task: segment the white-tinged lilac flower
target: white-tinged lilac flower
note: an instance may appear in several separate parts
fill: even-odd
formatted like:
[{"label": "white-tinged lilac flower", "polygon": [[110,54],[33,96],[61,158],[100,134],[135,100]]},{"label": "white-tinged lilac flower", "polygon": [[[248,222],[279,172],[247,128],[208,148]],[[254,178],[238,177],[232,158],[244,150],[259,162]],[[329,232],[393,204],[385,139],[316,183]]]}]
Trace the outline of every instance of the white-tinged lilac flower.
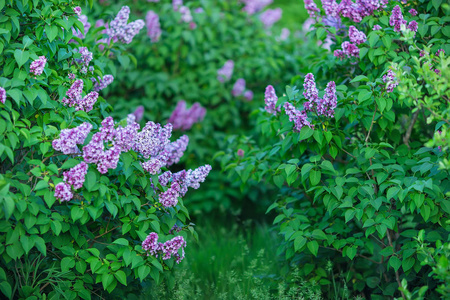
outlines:
[{"label": "white-tinged lilac flower", "polygon": [[73,167],[68,171],[63,172],[64,178],[64,182],[73,186],[74,189],[78,189],[82,187],[84,183],[85,179],[85,175],[87,174],[88,166],[85,162],[80,162],[79,164]]},{"label": "white-tinged lilac flower", "polygon": [[114,121],[112,117],[110,116],[106,118],[101,122],[102,127],[100,129],[102,140],[107,141],[113,141],[114,137],[115,139],[116,131],[114,125]]},{"label": "white-tinged lilac flower", "polygon": [[188,130],[196,123],[202,121],[206,113],[206,109],[201,106],[197,101],[188,110],[186,107],[186,101],[182,100],[178,102],[176,107],[169,119],[168,122],[172,124],[174,129],[184,130]]},{"label": "white-tinged lilac flower", "polygon": [[380,30],[383,28],[379,25],[377,24],[373,26],[373,30],[376,31]]},{"label": "white-tinged lilac flower", "polygon": [[262,10],[273,2],[273,0],[242,0],[241,3],[242,1],[245,5],[243,9],[243,11],[247,12],[248,15],[251,15],[256,13]]},{"label": "white-tinged lilac flower", "polygon": [[141,106],[138,106],[132,114],[135,116],[135,122],[140,122],[142,119],[144,115],[144,106],[140,105]]},{"label": "white-tinged lilac flower", "polygon": [[384,75],[382,79],[383,81],[386,85],[386,90],[388,93],[393,92],[394,89],[397,85],[398,87],[399,82],[398,82],[394,72],[390,69],[389,69],[387,73]]},{"label": "white-tinged lilac flower", "polygon": [[333,117],[334,115],[334,111],[337,105],[336,86],[335,82],[334,81],[330,81],[327,85],[323,99],[320,101],[320,105],[318,107],[318,113],[329,117]]},{"label": "white-tinged lilac flower", "polygon": [[405,25],[408,23],[407,22],[403,17],[402,12],[399,5],[396,5],[392,11],[389,21],[389,25],[392,26],[394,26],[394,31],[399,32],[401,31],[401,25]]},{"label": "white-tinged lilac flower", "polygon": [[[184,248],[186,247],[186,242],[182,236],[177,236],[172,239],[166,242],[160,246],[160,249],[162,253],[162,257],[164,261],[171,258],[172,256],[176,258],[176,263],[178,264],[185,256],[185,252]],[[181,247],[182,251],[181,256],[178,252]]]},{"label": "white-tinged lilac flower", "polygon": [[308,100],[312,102],[315,102],[318,98],[318,90],[316,86],[314,75],[312,73],[308,73],[305,77],[303,86],[304,88],[303,96]]},{"label": "white-tinged lilac flower", "polygon": [[81,16],[81,14],[82,10],[80,6],[76,6],[78,7],[74,7],[73,10],[75,14],[79,17]]},{"label": "white-tinged lilac flower", "polygon": [[138,123],[134,122],[130,124],[129,124],[125,127],[119,126],[116,130],[114,141],[114,145],[118,146],[121,150],[122,152],[126,152],[130,150],[131,149],[133,145],[139,129],[140,129],[140,125]]},{"label": "white-tinged lilac flower", "polygon": [[229,60],[225,62],[224,66],[217,71],[217,78],[220,82],[224,82],[229,80],[231,77],[233,73],[234,67],[234,62],[233,60]]},{"label": "white-tinged lilac flower", "polygon": [[86,163],[97,163],[102,155],[102,154],[104,150],[104,143],[103,141],[101,132],[98,132],[93,135],[91,140],[87,145],[83,147],[83,158]]},{"label": "white-tinged lilac flower", "polygon": [[99,76],[98,79],[92,78],[90,79],[95,83],[93,89],[93,90],[97,92],[98,92],[101,90],[102,90],[112,83],[114,79],[113,75],[107,74],[101,80]]},{"label": "white-tinged lilac flower", "polygon": [[64,105],[67,105],[71,107],[77,105],[79,101],[80,102],[82,98],[81,94],[82,94],[83,87],[84,85],[83,80],[79,79],[74,81],[74,82],[66,93],[66,97],[65,97],[61,100]]},{"label": "white-tinged lilac flower", "polygon": [[[78,28],[72,27],[72,30],[73,36],[77,37],[81,39],[84,39],[91,26],[91,25],[88,21],[88,19],[86,15],[80,15],[78,19],[83,25],[84,31],[84,35]],[[73,39],[68,42],[70,43],[75,42]]]},{"label": "white-tinged lilac flower", "polygon": [[161,168],[165,166],[165,161],[161,159],[157,158],[151,158],[151,159],[145,162],[140,162],[141,165],[144,170],[148,172],[152,175],[155,175],[159,173],[161,169]]},{"label": "white-tinged lilac flower", "polygon": [[147,34],[152,42],[156,42],[159,41],[162,32],[161,31],[160,23],[158,14],[151,10],[147,12],[146,16],[146,20]]},{"label": "white-tinged lilac flower", "polygon": [[108,170],[109,169],[116,169],[120,157],[121,151],[121,150],[118,146],[114,146],[109,149],[105,151],[101,154],[97,163],[97,167],[98,171],[102,174],[105,174]]},{"label": "white-tinged lilac flower", "polygon": [[310,17],[310,18],[314,18],[320,15],[320,11],[317,6],[313,0],[304,0],[304,5],[306,10],[307,10]]},{"label": "white-tinged lilac flower", "polygon": [[159,124],[149,121],[146,125],[136,136],[136,140],[133,149],[137,152],[142,154],[144,158],[148,158],[156,155],[164,149],[169,142],[169,139],[171,136],[173,126],[169,123],[163,127]]},{"label": "white-tinged lilac flower", "polygon": [[86,95],[78,104],[75,109],[78,111],[81,110],[87,112],[91,111],[98,98],[99,94],[97,92],[93,91]]},{"label": "white-tinged lilac flower", "polygon": [[238,148],[237,154],[238,156],[243,157],[244,157],[244,153],[245,155],[244,150],[240,149],[239,150]]},{"label": "white-tinged lilac flower", "polygon": [[106,28],[106,33],[109,37],[115,41],[117,40],[124,43],[129,44],[132,40],[135,35],[138,34],[141,29],[145,26],[145,22],[142,20],[137,20],[127,24],[129,18],[130,10],[128,6],[123,6],[113,21],[111,21],[107,29]]},{"label": "white-tinged lilac flower", "polygon": [[288,39],[290,35],[290,30],[287,28],[282,28],[281,33],[278,39],[280,41],[284,41]]},{"label": "white-tinged lilac flower", "polygon": [[173,174],[169,171],[166,172],[159,176],[158,181],[163,186],[168,186],[170,181],[175,182],[179,184],[178,191],[181,196],[183,196],[188,192],[188,188],[192,188],[197,189],[200,187],[200,183],[205,181],[205,180],[212,168],[209,164],[198,168],[194,170],[189,169],[188,171],[184,170]]},{"label": "white-tinged lilac flower", "polygon": [[181,20],[186,23],[189,23],[193,21],[193,18],[191,14],[190,9],[186,6],[182,6],[179,9],[180,14],[181,12]]},{"label": "white-tinged lilac flower", "polygon": [[179,162],[179,161],[183,155],[187,147],[189,142],[189,137],[186,135],[184,135],[175,141],[168,144],[165,148],[163,152],[165,152],[167,157],[166,166],[169,166]]},{"label": "white-tinged lilac flower", "polygon": [[52,145],[55,150],[63,152],[65,154],[71,154],[79,152],[79,150],[77,147],[78,144],[83,144],[87,136],[90,132],[93,126],[89,123],[85,122],[80,125],[74,128],[70,129],[65,129],[61,130],[60,135],[58,139],[53,140]]},{"label": "white-tinged lilac flower", "polygon": [[351,0],[342,0],[339,4],[337,10],[338,14],[339,14],[344,17],[346,17],[358,23],[362,21],[361,11],[362,11],[359,5],[355,3]]},{"label": "white-tinged lilac flower", "polygon": [[189,179],[189,184],[188,186],[192,188],[197,189],[200,187],[200,183],[204,182],[209,173],[212,169],[212,167],[208,164],[206,164],[206,165],[198,167],[198,168],[194,170],[190,170],[187,172]]},{"label": "white-tinged lilac flower", "polygon": [[[81,47],[77,50],[79,54],[80,52],[81,58],[79,59],[75,59],[75,61],[76,61],[83,66],[88,67],[89,65],[89,64],[93,58],[93,53],[89,51],[87,47]],[[87,69],[85,72],[81,72],[85,74],[87,73]]]},{"label": "white-tinged lilac flower", "polygon": [[143,250],[148,251],[149,251],[151,255],[155,255],[159,249],[158,242],[159,237],[157,233],[153,232],[151,232],[143,242],[142,245]]},{"label": "white-tinged lilac flower", "polygon": [[231,92],[233,96],[237,97],[243,94],[243,93],[245,89],[246,83],[244,79],[242,78],[238,78],[233,87],[232,92]]},{"label": "white-tinged lilac flower", "polygon": [[[322,0],[322,6],[324,10],[326,15],[329,16],[334,17],[338,17],[338,5],[336,1],[337,0]],[[314,10],[311,12],[315,13],[319,11],[318,10]],[[311,17],[313,17],[312,15]],[[306,7],[306,4],[305,5]]]},{"label": "white-tinged lilac flower", "polygon": [[361,31],[360,31],[354,26],[350,26],[349,29],[349,36],[350,42],[354,43],[357,45],[366,42],[367,38],[365,34]]},{"label": "white-tinged lilac flower", "polygon": [[180,196],[179,192],[180,190],[180,186],[177,182],[173,182],[168,190],[164,192],[159,195],[159,200],[161,204],[165,207],[175,207],[178,202],[178,197]]},{"label": "white-tinged lilac flower", "polygon": [[71,186],[69,184],[62,182],[60,183],[58,183],[55,187],[55,191],[54,195],[57,200],[58,198],[61,202],[65,201],[69,201],[73,198],[73,194],[71,190]]},{"label": "white-tinged lilac flower", "polygon": [[0,102],[4,104],[6,100],[6,90],[2,87],[0,87]]},{"label": "white-tinged lilac flower", "polygon": [[250,90],[246,90],[243,95],[244,97],[247,101],[251,101],[253,99],[254,93]]},{"label": "white-tinged lilac flower", "polygon": [[282,15],[282,9],[280,8],[277,8],[273,9],[268,9],[262,13],[261,13],[260,17],[259,17],[262,23],[264,24],[265,28],[269,28],[273,26],[272,25],[281,19]]},{"label": "white-tinged lilac flower", "polygon": [[265,105],[266,103],[265,109],[267,112],[275,115],[280,111],[280,107],[276,107],[276,104],[278,100],[278,98],[276,95],[275,90],[272,85],[268,85],[265,90]]},{"label": "white-tinged lilac flower", "polygon": [[305,110],[300,111],[295,108],[291,103],[285,101],[284,106],[285,110],[291,122],[294,122],[294,130],[295,132],[299,132],[303,126],[307,126],[311,128],[313,127],[307,119],[307,116]]},{"label": "white-tinged lilac flower", "polygon": [[183,0],[173,0],[172,2],[172,6],[174,11],[178,11],[179,9],[183,4]]},{"label": "white-tinged lilac flower", "polygon": [[30,72],[37,76],[39,76],[43,73],[47,60],[45,56],[39,56],[39,58],[31,63],[30,68]]}]

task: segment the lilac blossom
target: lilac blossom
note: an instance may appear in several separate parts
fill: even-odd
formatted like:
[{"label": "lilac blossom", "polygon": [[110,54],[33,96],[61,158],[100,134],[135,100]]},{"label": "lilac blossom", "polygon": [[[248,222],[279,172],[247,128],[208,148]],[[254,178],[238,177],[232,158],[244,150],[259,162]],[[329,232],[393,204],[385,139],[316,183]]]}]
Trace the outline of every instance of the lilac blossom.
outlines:
[{"label": "lilac blossom", "polygon": [[344,17],[346,17],[358,23],[362,21],[362,17],[360,13],[361,10],[359,6],[351,0],[342,0],[339,4],[337,10],[338,14],[339,14]]},{"label": "lilac blossom", "polygon": [[79,189],[83,186],[85,179],[85,175],[87,174],[88,166],[85,162],[80,162],[79,164],[73,167],[68,171],[63,172],[64,178],[64,182],[73,186],[74,189]]},{"label": "lilac blossom", "polygon": [[238,156],[243,157],[244,157],[244,150],[240,149],[238,149],[237,154]]},{"label": "lilac blossom", "polygon": [[251,101],[253,99],[254,93],[250,90],[246,90],[243,95],[244,97],[247,101]]},{"label": "lilac blossom", "polygon": [[80,9],[82,8],[78,6],[74,8],[73,9],[74,13],[79,17],[81,16],[82,9]]},{"label": "lilac blossom", "polygon": [[6,98],[6,90],[2,87],[0,87],[0,102],[4,104],[5,104]]},{"label": "lilac blossom", "polygon": [[183,0],[173,0],[172,2],[172,6],[174,11],[178,11],[178,10],[183,4]]},{"label": "lilac blossom", "polygon": [[248,15],[251,15],[256,13],[262,10],[273,2],[273,0],[242,0],[242,1],[245,5],[243,9],[243,11],[247,12]]},{"label": "lilac blossom", "polygon": [[113,169],[117,168],[117,165],[120,157],[121,151],[121,150],[118,146],[114,146],[109,149],[105,151],[101,154],[97,163],[97,167],[98,171],[102,174],[105,174],[108,170],[109,169]]},{"label": "lilac blossom", "polygon": [[193,18],[191,14],[190,9],[186,6],[182,6],[179,9],[180,14],[181,12],[181,20],[186,23],[189,23],[193,21]]},{"label": "lilac blossom", "polygon": [[310,17],[310,18],[314,18],[320,15],[320,11],[317,6],[313,0],[304,0],[305,9],[307,10]]},{"label": "lilac blossom", "polygon": [[155,175],[159,173],[162,167],[164,167],[165,163],[164,159],[156,158],[151,158],[151,159],[145,162],[142,162],[140,163],[143,169],[148,172],[152,175]]},{"label": "lilac blossom", "polygon": [[277,108],[276,105],[278,98],[276,95],[275,90],[272,85],[268,85],[265,90],[265,105],[266,103],[265,109],[267,112],[275,115],[280,111],[280,107]]},{"label": "lilac blossom", "polygon": [[379,25],[377,24],[373,26],[373,30],[375,31],[380,30],[383,28]]},{"label": "lilac blossom", "polygon": [[81,95],[83,90],[83,86],[84,86],[83,80],[79,79],[74,81],[74,82],[66,93],[66,97],[65,97],[61,100],[64,105],[67,105],[71,107],[77,105],[77,103],[81,101]]},{"label": "lilac blossom", "polygon": [[168,122],[172,124],[174,129],[185,130],[189,129],[196,123],[202,121],[206,113],[206,109],[201,106],[197,101],[188,110],[186,107],[186,102],[182,100],[178,102],[176,107],[169,119]]},{"label": "lilac blossom", "polygon": [[387,74],[384,75],[382,79],[383,81],[386,85],[386,89],[388,93],[393,92],[393,90],[399,83],[396,78],[395,75],[395,74],[390,68],[387,73]]},{"label": "lilac blossom", "polygon": [[366,42],[367,38],[365,34],[361,31],[360,31],[354,26],[350,26],[349,29],[349,36],[350,42],[354,43],[357,45]]},{"label": "lilac blossom", "polygon": [[288,39],[290,35],[290,30],[287,28],[282,28],[281,33],[278,39],[280,41],[284,41]]},{"label": "lilac blossom", "polygon": [[86,95],[78,104],[75,109],[78,111],[81,110],[87,112],[91,111],[98,98],[99,94],[97,92],[93,91]]},{"label": "lilac blossom", "polygon": [[169,123],[163,127],[159,124],[149,121],[143,129],[136,135],[136,140],[133,149],[137,152],[142,154],[144,158],[148,158],[156,155],[164,149],[169,142],[169,139],[171,136],[173,126]]},{"label": "lilac blossom", "polygon": [[101,132],[98,132],[93,135],[91,140],[87,145],[83,147],[83,158],[86,163],[97,163],[102,155],[104,150],[104,143],[103,141]]},{"label": "lilac blossom", "polygon": [[126,152],[130,150],[132,147],[136,136],[140,127],[140,125],[135,122],[130,124],[129,124],[125,127],[119,126],[116,130],[114,142],[114,145],[118,146],[122,152]]},{"label": "lilac blossom", "polygon": [[173,174],[169,171],[166,172],[159,176],[158,181],[163,186],[168,186],[170,181],[175,182],[179,184],[179,195],[184,196],[188,190],[188,188],[192,188],[197,189],[200,187],[200,183],[205,181],[205,180],[212,168],[209,164],[198,168],[194,170],[190,169],[188,171],[184,170]]},{"label": "lilac blossom", "polygon": [[331,81],[327,85],[324,96],[322,100],[318,109],[318,113],[329,117],[333,117],[334,115],[334,111],[337,105],[336,86],[335,82]]},{"label": "lilac blossom", "polygon": [[[163,260],[166,260],[171,258],[172,256],[175,257],[177,265],[185,256],[185,252],[184,248],[186,247],[186,242],[182,236],[177,236],[172,239],[168,241],[161,245],[160,249],[162,252],[162,256]],[[181,257],[178,252],[181,247],[182,252]]]},{"label": "lilac blossom", "polygon": [[119,12],[114,20],[110,22],[109,27],[106,31],[109,37],[115,41],[117,40],[123,43],[129,44],[132,40],[135,35],[139,33],[139,32],[145,25],[144,20],[137,20],[127,24],[129,18],[130,10],[128,6],[123,6]]},{"label": "lilac blossom", "polygon": [[179,162],[179,161],[183,155],[188,145],[189,141],[189,139],[187,135],[183,135],[177,140],[168,144],[164,150],[167,154],[167,160],[166,165],[169,166]]},{"label": "lilac blossom", "polygon": [[[338,4],[337,4],[336,0],[322,0],[322,6],[324,10],[326,15],[329,16],[334,17],[338,17]],[[314,9],[312,12],[316,12]],[[310,16],[312,17],[311,14],[310,12]],[[306,4],[305,5],[306,7]]]},{"label": "lilac blossom", "polygon": [[443,49],[438,49],[438,50],[435,54],[436,56],[440,56],[440,53],[444,53],[442,54],[445,55],[445,50]]},{"label": "lilac blossom", "polygon": [[93,89],[94,91],[99,92],[99,91],[104,89],[113,82],[114,79],[113,75],[107,74],[101,80],[99,76],[97,79],[93,78],[90,79],[95,83]]},{"label": "lilac blossom", "polygon": [[237,97],[243,94],[243,93],[245,89],[246,83],[244,79],[242,78],[238,78],[233,87],[232,92],[231,92],[233,96]]},{"label": "lilac blossom", "polygon": [[401,25],[406,25],[407,21],[403,19],[403,16],[399,5],[396,5],[392,11],[389,21],[389,25],[392,26],[394,26],[394,31],[399,32],[401,31]]},{"label": "lilac blossom", "polygon": [[408,29],[414,32],[417,32],[418,28],[418,23],[414,20],[410,22],[407,27]]},{"label": "lilac blossom", "polygon": [[93,126],[89,123],[85,122],[80,125],[74,128],[70,129],[65,129],[61,130],[60,135],[58,139],[53,140],[52,145],[55,150],[63,152],[65,154],[70,154],[79,152],[79,149],[77,147],[78,144],[83,144],[87,136],[90,132]]},{"label": "lilac blossom", "polygon": [[341,46],[342,50],[335,50],[334,52],[334,56],[339,58],[343,58],[345,57],[349,58],[354,57],[358,58],[359,56],[359,48],[355,45],[347,41],[346,41],[341,44]]},{"label": "lilac blossom", "polygon": [[142,106],[138,106],[132,114],[135,116],[135,120],[136,122],[140,122],[142,120],[144,113],[144,106],[140,105]]},{"label": "lilac blossom", "polygon": [[100,129],[101,136],[102,140],[107,141],[113,141],[114,137],[115,139],[116,131],[114,127],[114,122],[113,118],[109,116],[110,117],[105,118],[101,123],[102,127]]},{"label": "lilac blossom", "polygon": [[159,200],[161,204],[165,207],[175,207],[178,202],[178,197],[180,196],[179,192],[180,188],[180,186],[177,182],[173,182],[170,188],[166,190],[168,191],[162,192],[159,196]]},{"label": "lilac blossom", "polygon": [[54,195],[57,200],[58,198],[61,202],[65,201],[69,201],[73,198],[73,194],[71,190],[71,186],[69,184],[62,182],[60,183],[58,183],[55,187],[55,191]]},{"label": "lilac blossom", "polygon": [[318,97],[318,90],[316,86],[314,75],[312,73],[308,73],[305,77],[303,86],[304,88],[303,96],[308,100],[312,102],[313,102],[317,101]]},{"label": "lilac blossom", "polygon": [[30,72],[37,76],[39,76],[43,73],[45,65],[46,65],[47,61],[46,57],[44,56],[39,56],[39,58],[31,63],[30,68]]},{"label": "lilac blossom", "polygon": [[69,73],[68,76],[69,80],[74,80],[76,77],[76,75],[72,73]]},{"label": "lilac blossom", "polygon": [[268,9],[262,13],[261,13],[260,17],[259,17],[262,23],[264,24],[265,28],[269,28],[273,26],[272,25],[281,19],[282,13],[282,9],[280,8],[277,8],[273,9]]},{"label": "lilac blossom", "polygon": [[158,240],[159,238],[157,233],[153,232],[151,232],[143,242],[142,245],[143,250],[148,251],[149,251],[151,255],[155,255],[159,249]]},{"label": "lilac blossom", "polygon": [[411,16],[415,16],[419,13],[414,9],[410,9],[409,12],[411,15]]},{"label": "lilac blossom", "polygon": [[158,14],[151,10],[147,12],[146,16],[146,20],[147,34],[152,42],[156,42],[159,41],[161,34],[161,30],[159,18]]},{"label": "lilac blossom", "polygon": [[233,60],[229,60],[225,62],[224,66],[217,71],[217,78],[220,82],[224,82],[229,80],[231,77],[233,73],[234,66],[234,62]]},{"label": "lilac blossom", "polygon": [[295,108],[291,103],[285,101],[284,106],[285,110],[291,122],[294,122],[294,131],[299,132],[303,126],[308,126],[312,128],[311,124],[307,121],[307,116],[305,110],[300,111]]},{"label": "lilac blossom", "polygon": [[[89,51],[87,47],[81,47],[76,51],[81,54],[81,58],[80,59],[76,59],[77,62],[86,67],[88,66],[90,62],[93,58],[93,53]],[[85,73],[87,72],[82,72]]]},{"label": "lilac blossom", "polygon": [[200,183],[204,182],[209,173],[212,169],[211,165],[206,164],[208,165],[198,167],[198,168],[194,170],[190,170],[187,172],[189,180],[189,184],[188,186],[192,188],[197,189],[200,187]]}]

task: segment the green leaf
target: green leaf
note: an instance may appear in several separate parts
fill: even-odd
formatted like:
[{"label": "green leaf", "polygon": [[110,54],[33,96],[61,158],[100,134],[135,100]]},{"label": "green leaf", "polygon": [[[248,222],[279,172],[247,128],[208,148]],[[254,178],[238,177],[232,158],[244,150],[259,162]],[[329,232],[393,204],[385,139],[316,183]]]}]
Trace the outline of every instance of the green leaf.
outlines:
[{"label": "green leaf", "polygon": [[127,280],[126,280],[127,278],[125,272],[121,270],[119,270],[115,273],[114,274],[115,278],[122,284],[126,286],[127,284]]},{"label": "green leaf", "polygon": [[103,275],[102,273],[102,284],[104,289],[106,290],[111,283],[113,282],[114,278],[114,276],[108,273],[104,273]]},{"label": "green leaf", "polygon": [[357,252],[357,247],[351,246],[353,247],[347,247],[346,254],[352,261],[355,256],[356,256]]},{"label": "green leaf", "polygon": [[314,134],[314,130],[308,127],[309,126],[304,126],[300,131],[299,137],[299,141],[305,140],[312,136]]},{"label": "green leaf", "polygon": [[12,296],[12,290],[11,285],[6,281],[4,281],[0,283],[0,289],[4,295],[8,298],[11,298]]},{"label": "green leaf", "polygon": [[312,237],[315,239],[324,240],[328,239],[327,238],[326,234],[321,230],[320,229],[316,229],[312,232]]},{"label": "green leaf", "polygon": [[112,243],[115,244],[127,246],[129,245],[129,244],[128,240],[127,240],[123,238],[118,238],[120,239],[117,239]]},{"label": "green leaf", "polygon": [[18,64],[19,68],[27,62],[30,56],[30,55],[28,51],[24,51],[20,49],[16,49],[14,53],[14,57],[16,61]]},{"label": "green leaf", "polygon": [[45,257],[46,255],[46,247],[44,239],[38,236],[37,235],[35,242],[36,247]]},{"label": "green leaf", "polygon": [[149,275],[150,271],[151,270],[149,266],[145,265],[143,265],[138,268],[138,275],[141,282]]},{"label": "green leaf", "polygon": [[321,177],[321,173],[320,171],[312,170],[310,172],[310,177],[309,175],[311,185],[314,186],[316,186],[320,181]]},{"label": "green leaf", "polygon": [[366,76],[362,75],[359,75],[357,76],[353,79],[349,82],[351,83],[356,82],[362,82],[360,81],[368,82],[369,80]]},{"label": "green leaf", "polygon": [[61,260],[61,270],[62,272],[66,272],[68,271],[75,266],[75,259],[72,257],[66,257]]},{"label": "green leaf", "polygon": [[399,271],[398,270],[400,267],[402,263],[398,257],[394,256],[392,256],[389,260],[389,264],[395,271]]},{"label": "green leaf", "polygon": [[360,103],[362,103],[370,99],[371,99],[372,95],[372,92],[367,90],[365,90],[361,91],[358,95],[359,104]]},{"label": "green leaf", "polygon": [[51,42],[56,38],[58,31],[58,27],[55,25],[46,25],[45,27],[45,31],[50,42]]},{"label": "green leaf", "polygon": [[295,251],[298,251],[300,249],[306,244],[307,240],[306,238],[302,236],[298,236],[295,240],[294,243],[294,247]]},{"label": "green leaf", "polygon": [[411,269],[414,265],[415,263],[415,259],[413,257],[409,257],[405,259],[403,259],[402,264],[403,271],[406,272]]},{"label": "green leaf", "polygon": [[364,223],[363,228],[369,227],[374,225],[375,224],[376,224],[374,220],[372,219],[367,219]]},{"label": "green leaf", "polygon": [[20,239],[22,246],[25,252],[25,254],[28,254],[31,249],[32,249],[35,244],[35,239],[33,238],[31,238],[25,235],[22,235]]},{"label": "green leaf", "polygon": [[317,257],[319,246],[319,245],[317,241],[311,241],[307,243],[307,246],[310,251],[313,255]]}]

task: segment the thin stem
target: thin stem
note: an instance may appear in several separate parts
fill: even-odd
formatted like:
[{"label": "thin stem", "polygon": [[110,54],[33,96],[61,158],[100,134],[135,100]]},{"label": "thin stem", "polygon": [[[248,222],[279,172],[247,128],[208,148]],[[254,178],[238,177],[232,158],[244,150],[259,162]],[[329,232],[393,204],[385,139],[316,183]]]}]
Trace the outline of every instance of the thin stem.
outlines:
[{"label": "thin stem", "polygon": [[371,132],[373,127],[375,117],[377,110],[377,104],[375,104],[375,108],[371,123],[368,133],[366,137],[365,142],[367,143]]}]

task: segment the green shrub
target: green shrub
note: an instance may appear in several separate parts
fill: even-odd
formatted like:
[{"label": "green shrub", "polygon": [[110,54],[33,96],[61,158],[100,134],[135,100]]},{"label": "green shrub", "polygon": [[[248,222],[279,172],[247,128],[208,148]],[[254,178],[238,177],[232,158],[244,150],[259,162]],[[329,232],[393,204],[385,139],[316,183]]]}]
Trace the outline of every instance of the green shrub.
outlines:
[{"label": "green shrub", "polygon": [[[270,100],[270,88],[266,96],[266,111],[261,109],[257,112],[260,135],[252,139],[235,140],[228,150],[230,154],[240,147],[246,152],[243,158],[225,154],[222,161],[225,168],[234,168],[236,177],[243,181],[272,182],[280,191],[269,211],[275,210],[279,213],[274,222],[285,241],[278,250],[305,279],[319,283],[327,298],[348,298],[341,291],[347,290],[347,295],[383,299],[401,296],[406,297],[406,281],[413,294],[432,300],[447,294],[442,284],[447,274],[436,266],[433,274],[424,259],[421,243],[427,243],[429,251],[442,253],[442,270],[447,269],[448,251],[434,249],[433,245],[445,245],[449,238],[450,188],[448,161],[450,75],[448,54],[450,50],[448,23],[450,19],[450,6],[442,1],[415,1],[414,6],[395,2],[363,18],[360,24],[342,17],[344,28],[338,28],[318,22],[310,35],[324,41],[328,35],[334,42],[329,51],[312,59],[306,75],[293,78],[284,95],[277,89],[278,98]],[[395,5],[403,10],[404,26],[414,29],[414,21],[418,22],[417,32],[404,28],[395,31],[390,19]],[[353,26],[368,37],[356,42],[349,26]],[[356,55],[345,55],[349,34],[353,47],[357,47]],[[408,12],[412,7],[420,13],[416,17]],[[313,95],[316,83],[319,91],[316,99]],[[337,107],[333,103],[333,96],[337,95]],[[305,76],[303,94],[300,88]],[[372,29],[377,23],[382,29]],[[326,266],[330,259],[333,267]],[[333,85],[330,81],[336,82],[336,92]]]}]

